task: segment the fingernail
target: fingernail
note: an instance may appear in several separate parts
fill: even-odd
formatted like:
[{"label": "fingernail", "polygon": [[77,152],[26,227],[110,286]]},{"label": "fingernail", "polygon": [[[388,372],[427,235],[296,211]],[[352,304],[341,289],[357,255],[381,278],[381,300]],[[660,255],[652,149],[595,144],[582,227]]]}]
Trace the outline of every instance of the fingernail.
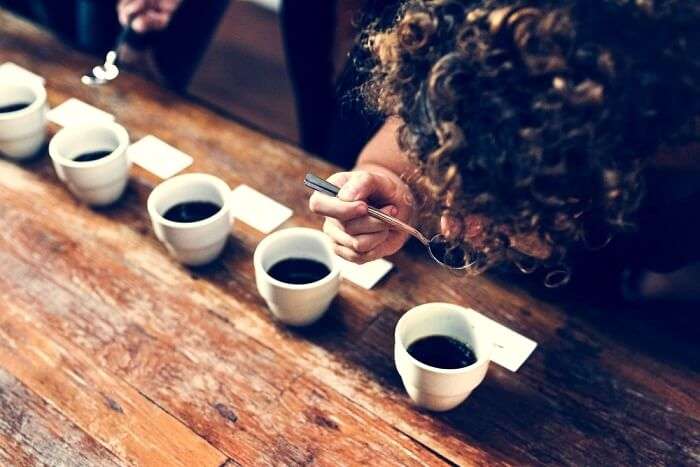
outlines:
[{"label": "fingernail", "polygon": [[398,213],[398,208],[391,206],[389,209],[389,215],[394,216],[396,216]]}]

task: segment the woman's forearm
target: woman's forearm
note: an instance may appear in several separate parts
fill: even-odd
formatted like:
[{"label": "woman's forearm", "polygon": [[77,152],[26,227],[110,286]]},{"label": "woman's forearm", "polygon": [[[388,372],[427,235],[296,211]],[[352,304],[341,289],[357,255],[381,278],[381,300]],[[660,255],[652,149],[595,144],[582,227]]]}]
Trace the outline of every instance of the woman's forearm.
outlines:
[{"label": "woman's forearm", "polygon": [[375,171],[400,177],[409,170],[411,166],[406,156],[400,149],[397,140],[397,133],[398,129],[401,124],[401,120],[394,118],[389,118],[364,148],[358,158],[356,165],[357,170]]}]

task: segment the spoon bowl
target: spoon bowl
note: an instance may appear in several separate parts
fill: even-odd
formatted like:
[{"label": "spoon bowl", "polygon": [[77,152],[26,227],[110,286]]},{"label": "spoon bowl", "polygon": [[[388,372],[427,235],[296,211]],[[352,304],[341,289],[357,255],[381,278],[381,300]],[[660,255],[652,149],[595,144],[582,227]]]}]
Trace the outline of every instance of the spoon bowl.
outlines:
[{"label": "spoon bowl", "polygon": [[461,245],[456,245],[451,242],[442,234],[436,234],[429,241],[427,247],[430,257],[436,262],[449,269],[456,270],[466,270],[474,265],[477,261],[469,261],[469,255],[465,248]]}]

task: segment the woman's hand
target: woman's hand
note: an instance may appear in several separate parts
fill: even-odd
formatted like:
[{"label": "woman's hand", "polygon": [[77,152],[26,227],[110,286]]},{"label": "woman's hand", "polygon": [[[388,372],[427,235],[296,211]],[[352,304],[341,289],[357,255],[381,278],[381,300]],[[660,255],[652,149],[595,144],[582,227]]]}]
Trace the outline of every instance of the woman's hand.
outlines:
[{"label": "woman's hand", "polygon": [[169,24],[173,14],[179,6],[182,0],[119,0],[117,7],[118,15],[120,23],[125,26],[131,22],[131,27],[138,33],[143,33],[165,29]]},{"label": "woman's hand", "polygon": [[408,238],[407,234],[389,228],[387,224],[371,217],[367,213],[368,203],[397,218],[409,223],[413,215],[413,196],[409,188],[395,173],[379,167],[371,171],[357,171],[336,173],[327,180],[340,187],[340,192],[336,198],[315,192],[310,198],[309,205],[312,211],[326,217],[323,229],[334,242],[336,254],[350,261],[360,264],[392,254],[399,250]]}]

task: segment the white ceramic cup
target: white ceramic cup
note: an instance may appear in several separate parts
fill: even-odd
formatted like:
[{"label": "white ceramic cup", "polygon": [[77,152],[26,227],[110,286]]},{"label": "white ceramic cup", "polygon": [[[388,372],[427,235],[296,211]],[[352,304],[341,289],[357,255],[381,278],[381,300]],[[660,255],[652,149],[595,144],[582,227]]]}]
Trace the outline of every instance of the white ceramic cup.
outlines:
[{"label": "white ceramic cup", "polygon": [[[338,262],[335,258],[330,240],[322,231],[306,228],[288,228],[270,234],[259,243],[254,253],[254,265],[257,288],[274,316],[283,323],[294,326],[310,325],[321,317],[337,294],[340,283],[340,271]],[[279,261],[292,258],[312,259],[325,264],[331,273],[317,281],[306,284],[292,284],[279,281],[268,274],[268,270]]]},{"label": "white ceramic cup", "polygon": [[[129,143],[129,136],[124,127],[115,123],[99,123],[64,127],[49,142],[49,154],[58,177],[77,198],[90,205],[97,206],[104,206],[115,202],[123,193],[128,181],[130,164],[127,154]],[[92,151],[112,151],[109,155],[93,161],[79,162],[72,160],[77,156]]]},{"label": "white ceramic cup", "polygon": [[[229,237],[233,221],[230,205],[230,188],[223,180],[211,175],[200,173],[188,173],[171,178],[159,184],[150,194],[147,203],[147,207],[156,236],[177,260],[188,266],[200,266],[211,262],[218,257],[224,248]],[[174,222],[163,217],[166,211],[177,204],[191,201],[208,201],[221,206],[220,210],[210,217],[197,222]]]},{"label": "white ceramic cup", "polygon": [[45,143],[47,122],[46,115],[48,109],[47,104],[47,96],[45,88],[39,83],[30,81],[24,82],[19,81],[15,78],[1,78],[0,83],[0,107],[20,103],[31,103],[28,107],[12,112],[0,113],[0,153],[10,158],[19,160],[28,158],[36,154]]},{"label": "white ceramic cup", "polygon": [[[489,365],[492,343],[488,330],[482,324],[476,311],[456,305],[445,303],[429,303],[412,308],[401,317],[395,328],[395,363],[405,388],[413,402],[420,407],[435,411],[444,411],[452,409],[464,401],[483,380]],[[445,335],[464,342],[474,351],[477,361],[470,366],[456,369],[443,369],[429,366],[414,358],[407,351],[409,345],[419,339],[432,335]]]}]

